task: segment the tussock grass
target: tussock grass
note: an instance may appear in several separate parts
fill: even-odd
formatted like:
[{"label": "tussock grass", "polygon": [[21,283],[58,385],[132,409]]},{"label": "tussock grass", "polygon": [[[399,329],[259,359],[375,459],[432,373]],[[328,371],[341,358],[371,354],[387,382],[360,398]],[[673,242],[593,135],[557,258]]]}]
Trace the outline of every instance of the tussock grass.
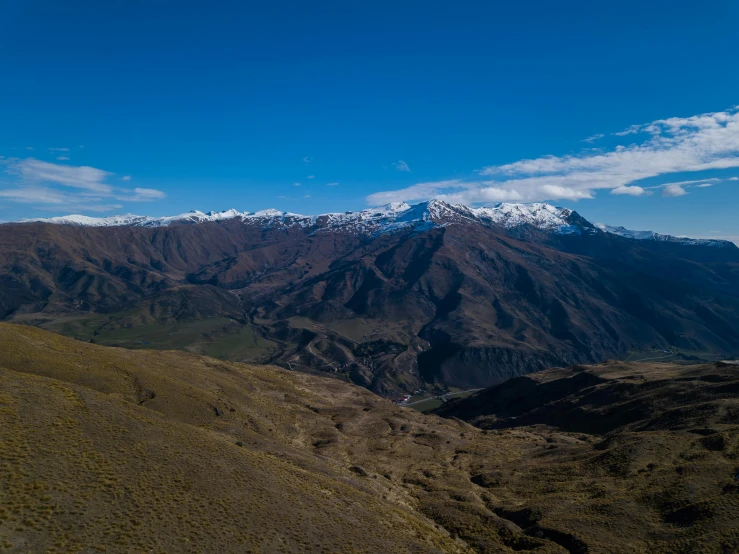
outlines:
[{"label": "tussock grass", "polygon": [[184,352],[117,349],[82,343],[30,327],[0,324],[0,552],[361,552],[719,552],[736,550],[739,503],[737,431],[730,414],[720,414],[723,423],[702,424],[702,432],[628,429],[606,435],[567,432],[540,425],[483,431],[462,422],[401,408],[360,388],[334,380],[269,367],[229,363]]}]

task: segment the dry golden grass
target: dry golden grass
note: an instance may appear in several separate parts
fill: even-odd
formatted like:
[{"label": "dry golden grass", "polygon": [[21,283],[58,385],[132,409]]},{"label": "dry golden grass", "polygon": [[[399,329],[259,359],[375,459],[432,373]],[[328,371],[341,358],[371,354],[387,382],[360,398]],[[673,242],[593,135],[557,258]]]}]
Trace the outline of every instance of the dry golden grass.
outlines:
[{"label": "dry golden grass", "polygon": [[[401,502],[389,502],[347,468],[293,446],[306,443],[299,412],[319,417],[303,405],[315,395],[302,389],[300,377],[269,368],[232,365],[178,352],[135,352],[87,345],[27,327],[0,325],[0,533],[0,547],[11,552],[298,552],[463,551],[442,530]],[[286,396],[301,400],[290,410]]]},{"label": "dry golden grass", "polygon": [[[666,431],[621,434],[604,444],[603,437],[536,427],[483,431],[467,424],[401,408],[360,388],[338,381],[268,367],[229,363],[182,352],[132,351],[85,344],[29,327],[0,324],[0,550],[13,552],[498,552],[534,550],[538,553],[595,552],[719,552],[736,544],[739,493],[732,487],[737,464],[736,430],[728,425],[720,431],[724,441],[687,433],[676,438]],[[687,510],[691,524],[686,526],[673,513]]]}]

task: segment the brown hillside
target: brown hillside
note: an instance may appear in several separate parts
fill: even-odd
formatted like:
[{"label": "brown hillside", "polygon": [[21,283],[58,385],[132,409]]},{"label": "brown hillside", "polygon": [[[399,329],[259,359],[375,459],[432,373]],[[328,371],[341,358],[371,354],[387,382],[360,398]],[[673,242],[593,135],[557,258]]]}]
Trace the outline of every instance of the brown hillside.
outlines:
[{"label": "brown hillside", "polygon": [[135,351],[90,345],[28,327],[0,324],[0,544],[7,552],[355,552],[726,552],[738,546],[737,424],[707,418],[699,431],[641,430],[606,437],[534,426],[482,431],[457,420],[447,420],[401,408],[361,388],[337,381],[271,367],[233,364],[182,352]]},{"label": "brown hillside", "polygon": [[132,348],[183,349],[232,361],[270,363],[307,372],[336,375],[387,396],[424,388],[480,388],[548,367],[626,357],[629,351],[672,350],[675,357],[710,360],[739,353],[739,249],[676,245],[630,240],[600,232],[559,236],[525,227],[513,233],[497,227],[440,219],[436,228],[410,227],[379,235],[357,233],[350,228],[278,224],[264,226],[241,220],[161,227],[85,227],[36,223],[0,225],[0,318],[107,345]]}]

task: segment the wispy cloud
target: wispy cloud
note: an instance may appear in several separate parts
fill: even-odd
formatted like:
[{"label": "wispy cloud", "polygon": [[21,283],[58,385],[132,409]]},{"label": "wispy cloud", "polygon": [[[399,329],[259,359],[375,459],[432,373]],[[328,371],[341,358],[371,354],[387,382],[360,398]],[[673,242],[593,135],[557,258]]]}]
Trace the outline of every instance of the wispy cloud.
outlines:
[{"label": "wispy cloud", "polygon": [[69,156],[58,156],[56,159],[60,161],[68,161],[70,159]]},{"label": "wispy cloud", "polygon": [[133,191],[127,191],[123,190],[115,196],[115,198],[123,201],[140,202],[144,202],[164,199],[167,195],[163,192],[155,189],[139,188],[134,188]]},{"label": "wispy cloud", "polygon": [[675,182],[669,182],[647,188],[654,189],[662,189],[662,196],[667,197],[678,197],[688,194],[688,188],[707,188],[712,186],[716,183],[722,180],[718,178],[707,178],[709,179],[697,180],[686,180]]},{"label": "wispy cloud", "polygon": [[303,161],[306,165],[310,164],[313,160],[313,157],[311,156],[305,156],[304,158],[303,156]]},{"label": "wispy cloud", "polygon": [[622,131],[613,133],[613,135],[621,137],[636,134],[642,131],[642,125],[632,125],[626,129]]},{"label": "wispy cloud", "polygon": [[294,181],[293,186],[298,187],[302,186],[301,185],[301,183],[299,182],[295,182]]},{"label": "wispy cloud", "polygon": [[63,192],[51,189],[46,187],[30,186],[22,188],[15,188],[0,190],[0,197],[12,201],[22,203],[55,204],[65,204],[69,202],[69,196]]},{"label": "wispy cloud", "polygon": [[339,186],[340,183],[338,182],[329,182],[328,184],[327,182],[325,186],[331,186],[329,187]]},{"label": "wispy cloud", "polygon": [[129,175],[126,175],[121,178],[123,182],[128,182],[133,178]]},{"label": "wispy cloud", "polygon": [[51,152],[69,152],[70,150],[70,148],[62,147],[60,148],[49,148],[48,150]]},{"label": "wispy cloud", "polygon": [[[546,156],[486,167],[478,171],[478,179],[444,181],[418,184],[399,190],[376,193],[366,198],[370,205],[403,200],[423,200],[433,197],[466,204],[474,204],[499,201],[518,201],[575,200],[593,198],[598,190],[609,190],[617,194],[628,194],[634,196],[646,196],[648,187],[641,184],[642,180],[666,177],[672,174],[739,168],[739,109],[735,107],[726,111],[702,114],[685,118],[673,118],[658,120],[642,125],[633,125],[615,136],[633,136],[636,142],[606,150],[587,150],[576,155]],[[674,186],[660,185],[664,196],[677,196],[687,194],[686,183]],[[697,180],[696,185],[709,182],[708,180]]]},{"label": "wispy cloud", "polygon": [[22,159],[11,158],[0,160],[0,165],[4,170],[6,177],[0,179],[0,197],[9,202],[32,204],[37,209],[71,210],[103,212],[122,208],[120,203],[110,203],[111,200],[122,202],[145,202],[163,199],[166,195],[161,190],[142,188],[126,189],[113,186],[108,181],[115,175],[111,172],[88,166],[75,166],[51,163],[31,158]]},{"label": "wispy cloud", "polygon": [[591,143],[595,142],[605,137],[605,135],[601,133],[597,133],[583,140],[582,142]]},{"label": "wispy cloud", "polygon": [[73,166],[56,164],[31,158],[21,160],[11,161],[7,166],[6,172],[12,175],[17,175],[23,183],[36,185],[42,183],[49,183],[106,194],[112,192],[112,187],[104,182],[113,173],[87,166]]},{"label": "wispy cloud", "polygon": [[398,160],[400,161],[395,162],[392,164],[395,169],[402,172],[411,172],[411,170],[406,162],[402,160]]},{"label": "wispy cloud", "polygon": [[309,179],[313,179],[316,177],[313,175],[309,175],[305,178]]}]

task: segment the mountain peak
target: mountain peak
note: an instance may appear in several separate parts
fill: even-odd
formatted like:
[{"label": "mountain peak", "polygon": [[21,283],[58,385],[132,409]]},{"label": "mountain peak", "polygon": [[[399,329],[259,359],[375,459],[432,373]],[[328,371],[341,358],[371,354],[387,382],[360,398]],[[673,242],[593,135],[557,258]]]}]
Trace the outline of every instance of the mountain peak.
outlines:
[{"label": "mountain peak", "polygon": [[158,217],[129,214],[104,217],[90,217],[79,214],[41,219],[21,220],[26,223],[32,222],[97,227],[133,226],[158,227],[176,224],[195,224],[240,219],[244,224],[316,227],[316,231],[344,229],[354,233],[368,234],[394,232],[412,227],[420,230],[437,226],[445,226],[457,224],[476,224],[510,230],[528,226],[547,232],[561,235],[604,232],[635,240],[651,240],[695,245],[725,247],[734,244],[727,241],[712,239],[694,239],[664,235],[650,231],[635,231],[603,224],[592,224],[575,211],[545,203],[498,203],[473,209],[463,204],[451,204],[441,199],[432,199],[412,205],[402,202],[392,202],[384,205],[355,212],[327,213],[315,216],[307,216],[270,208],[254,212],[241,212],[233,208],[227,210],[202,212],[197,210],[174,216]]}]

